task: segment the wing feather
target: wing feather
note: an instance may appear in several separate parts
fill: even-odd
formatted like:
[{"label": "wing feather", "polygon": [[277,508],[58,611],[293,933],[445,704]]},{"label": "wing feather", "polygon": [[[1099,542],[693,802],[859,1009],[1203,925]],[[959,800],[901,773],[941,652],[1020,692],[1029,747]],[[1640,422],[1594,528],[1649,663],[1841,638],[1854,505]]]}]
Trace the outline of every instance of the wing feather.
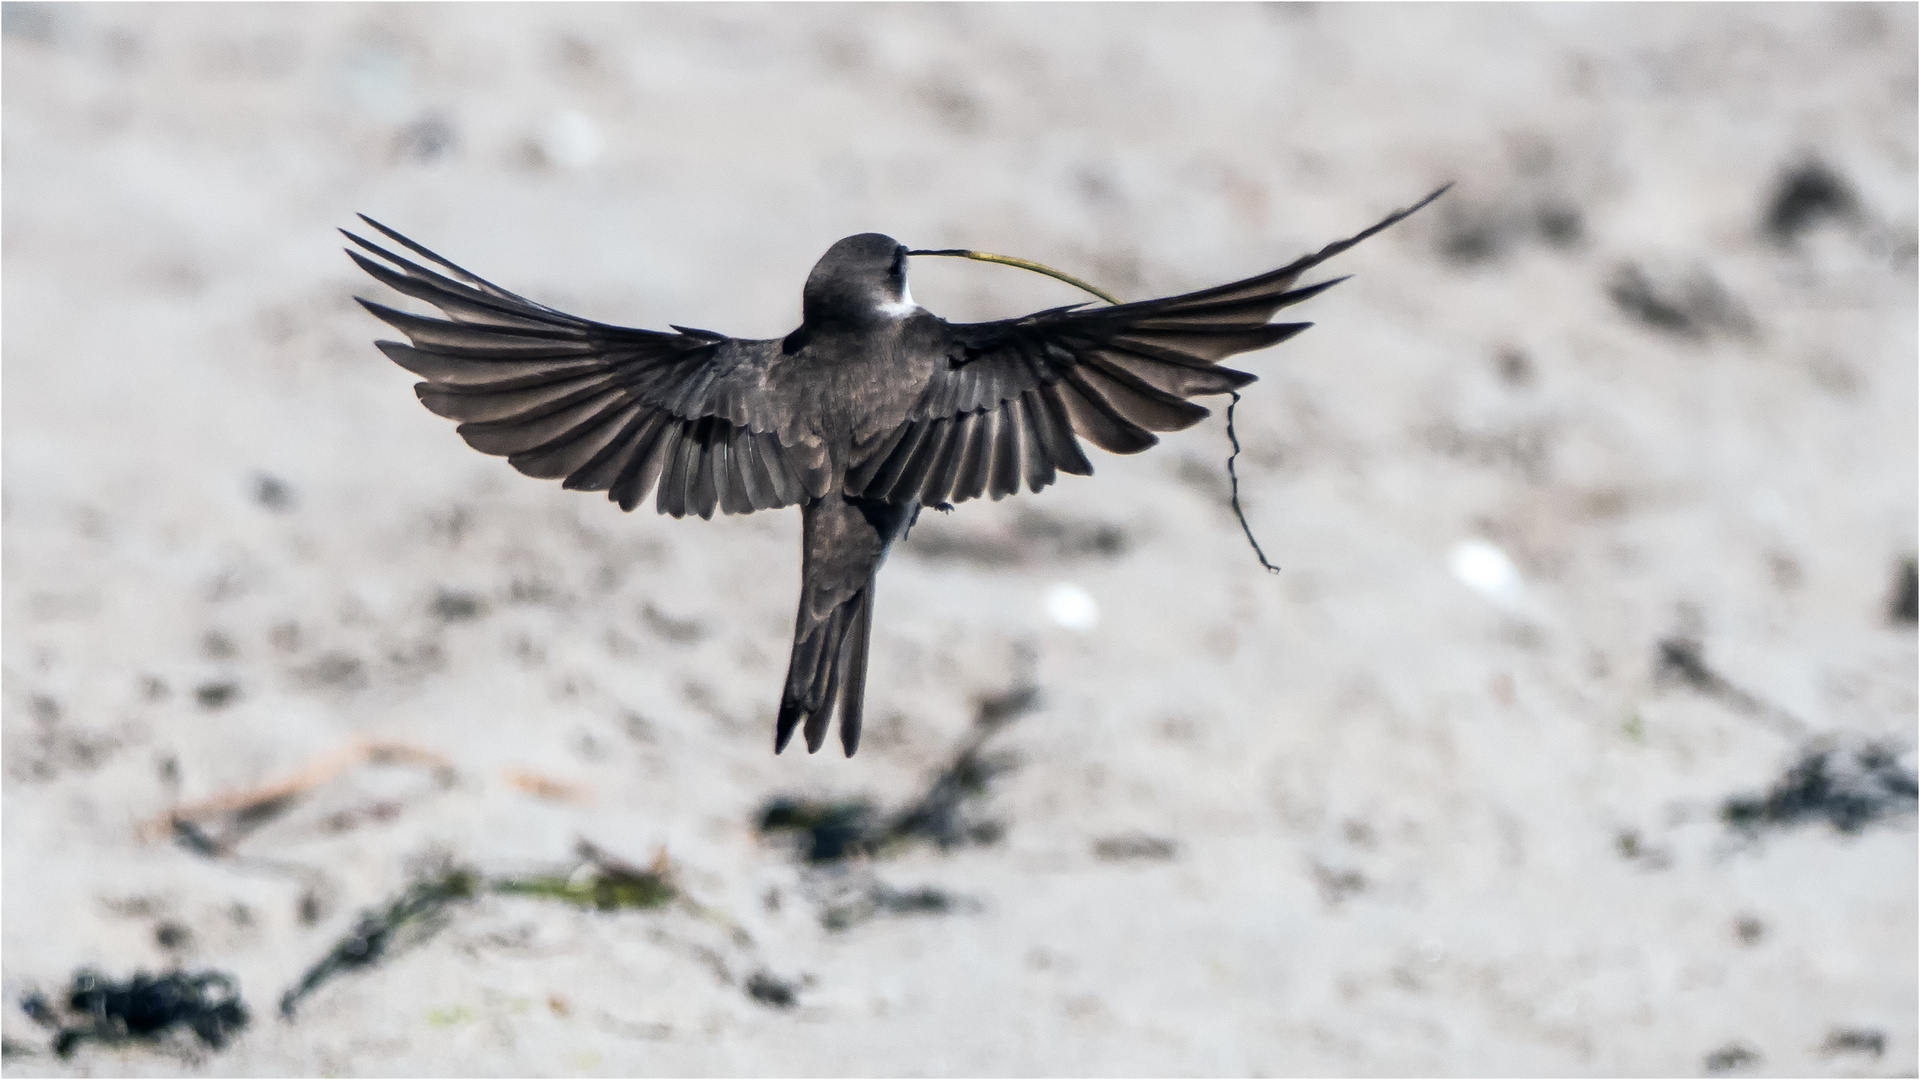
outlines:
[{"label": "wing feather", "polygon": [[516,390],[496,391],[465,389],[443,389],[430,383],[415,384],[416,394],[427,408],[438,415],[456,420],[486,423],[507,420],[526,420],[549,414],[606,391],[612,384],[606,372],[589,372],[555,382]]},{"label": "wing feather", "polygon": [[1019,456],[1029,490],[1036,493],[1054,482],[1057,470],[1047,450],[1048,440],[1042,430],[1049,424],[1044,407],[1039,404],[1038,391],[1030,391],[1016,402],[1020,422],[1018,426],[1021,447]]},{"label": "wing feather", "polygon": [[1105,450],[1116,453],[1136,453],[1158,443],[1157,436],[1132,423],[1095,391],[1089,389],[1082,375],[1077,370],[1049,388],[1062,405],[1073,431]]},{"label": "wing feather", "polygon": [[649,442],[637,448],[609,491],[609,497],[628,513],[644,501],[649,491],[654,490],[667,465],[675,454],[684,431],[685,422],[662,414],[655,414],[661,421]]},{"label": "wing feather", "polygon": [[[632,433],[632,442],[590,463],[582,470],[576,486],[583,490],[601,490],[600,484],[604,480],[608,498],[626,511],[630,511],[646,497],[658,475],[658,466],[649,469],[650,462],[657,460],[661,444],[673,437],[680,421],[655,412],[647,418],[647,422]],[[634,490],[642,476],[646,476],[646,487]]]},{"label": "wing feather", "polygon": [[898,478],[886,490],[884,500],[890,502],[905,502],[914,497],[925,483],[925,479],[944,446],[951,420],[944,416],[927,423],[910,456],[906,460]]},{"label": "wing feather", "polygon": [[457,322],[412,315],[361,298],[359,303],[369,312],[407,335],[416,348],[478,360],[562,358],[592,354],[597,349],[576,331],[544,328],[535,329]]},{"label": "wing feather", "polygon": [[470,359],[421,350],[400,343],[382,340],[375,342],[376,347],[400,366],[441,387],[456,389],[480,388],[505,390],[537,385],[599,370],[602,364],[594,358],[509,360],[476,363]]},{"label": "wing feather", "polygon": [[966,446],[971,438],[972,426],[979,413],[967,413],[953,420],[944,434],[938,455],[930,466],[919,498],[922,503],[933,505],[947,502],[955,482]]},{"label": "wing feather", "polygon": [[1188,301],[1184,300],[1168,301],[1163,309],[1137,321],[1136,325],[1159,329],[1175,329],[1194,326],[1240,326],[1255,327],[1263,325],[1279,310],[1308,300],[1348,279],[1339,277],[1301,288],[1278,293],[1259,291],[1250,296],[1227,300]]},{"label": "wing feather", "polygon": [[1303,274],[1437,199],[1444,187],[1408,209],[1393,213],[1369,228],[1266,274],[1174,297],[1101,307],[1074,305],[998,322],[953,325],[928,317],[938,335],[928,347],[944,351],[910,416],[891,439],[881,439],[848,470],[847,492],[893,500],[917,494],[925,501],[1011,495],[1022,483],[1035,492],[1053,482],[1057,471],[1084,476],[1093,470],[1077,442],[1081,438],[1114,453],[1135,453],[1157,444],[1156,432],[1184,430],[1211,414],[1192,397],[1231,392],[1256,380],[1253,374],[1217,365],[1229,356],[1277,345],[1311,324],[1269,322],[1278,311],[1312,299],[1344,278],[1296,286]]},{"label": "wing feather", "polygon": [[990,496],[996,501],[1019,491],[1022,477],[1020,454],[1021,430],[1024,425],[1021,410],[1021,399],[1015,398],[993,411],[993,444],[989,483]]},{"label": "wing feather", "polygon": [[562,486],[570,490],[609,491],[636,454],[644,455],[658,438],[669,418],[663,413],[643,409],[629,422],[599,451],[566,477]]},{"label": "wing feather", "polygon": [[[387,253],[382,256],[426,276],[398,273],[350,249],[348,255],[362,270],[398,292],[434,304],[458,321],[514,328],[537,329],[552,325],[551,319],[518,315],[487,300],[485,294],[433,282],[434,275],[397,256]],[[367,244],[368,249],[382,251],[373,245]],[[347,232],[356,242],[365,243]]]},{"label": "wing feather", "polygon": [[1161,390],[1124,370],[1110,365],[1096,355],[1067,376],[1083,392],[1097,395],[1123,419],[1147,431],[1162,432],[1184,430],[1211,414],[1208,409]]},{"label": "wing feather", "polygon": [[1267,347],[1293,335],[1291,328],[1282,324],[1251,327],[1229,327],[1213,328],[1194,326],[1177,329],[1151,329],[1136,325],[1112,337],[1113,341],[1121,345],[1142,344],[1215,363],[1233,354]]},{"label": "wing feather", "polygon": [[728,440],[715,433],[713,418],[707,417],[698,422],[703,431],[699,444],[700,451],[695,458],[691,509],[704,519],[710,519],[724,495],[725,468]]},{"label": "wing feather", "polygon": [[635,404],[624,401],[616,394],[603,391],[564,408],[527,417],[517,417],[489,422],[471,422],[462,424],[456,430],[470,446],[484,453],[500,456],[520,454],[596,428],[607,418]]},{"label": "wing feather", "polygon": [[741,513],[790,505],[826,491],[826,459],[819,447],[808,447],[789,463],[779,433],[794,431],[794,407],[768,390],[767,371],[780,357],[779,342],[741,341],[707,331],[677,328],[671,333],[612,326],[565,314],[489,283],[369,218],[364,220],[380,234],[419,261],[343,230],[356,249],[347,252],[359,268],[394,291],[438,307],[445,320],[412,314],[362,299],[365,309],[406,336],[409,343],[377,342],[392,361],[422,378],[415,391],[429,411],[462,422],[459,432],[470,444],[537,478],[563,478],[568,489],[608,491],[608,498],[630,511],[657,487],[655,504],[662,513]]},{"label": "wing feather", "polygon": [[1256,380],[1252,374],[1217,366],[1191,367],[1166,363],[1157,363],[1148,358],[1137,356],[1123,349],[1109,347],[1087,352],[1087,363],[1113,374],[1117,371],[1123,371],[1134,378],[1176,398],[1182,399],[1205,394],[1216,394],[1229,392]]},{"label": "wing feather", "polygon": [[870,446],[863,449],[861,460],[850,470],[847,480],[847,491],[855,493],[864,492],[874,485],[882,470],[893,460],[893,454],[902,441],[912,436],[919,428],[913,424],[903,424],[895,427]]},{"label": "wing feather", "polygon": [[592,460],[626,429],[629,423],[643,412],[643,405],[616,403],[609,410],[593,420],[542,444],[508,456],[509,463],[526,475],[544,479],[568,478]]},{"label": "wing feather", "polygon": [[695,455],[695,444],[694,422],[683,421],[671,455],[666,458],[656,492],[656,507],[659,512],[677,518],[685,517],[687,510],[690,464]]},{"label": "wing feather", "polygon": [[969,413],[966,440],[948,501],[956,503],[980,497],[986,490],[992,458],[993,434],[997,411]]},{"label": "wing feather", "polygon": [[771,435],[756,433],[755,437],[759,458],[766,468],[768,477],[772,484],[779,505],[788,505],[799,502],[805,497],[803,488],[794,476],[786,459],[783,445]]},{"label": "wing feather", "polygon": [[887,455],[871,473],[871,477],[859,490],[869,493],[890,492],[906,471],[920,442],[926,437],[932,426],[928,421],[903,425],[900,430],[900,437],[893,442]]}]

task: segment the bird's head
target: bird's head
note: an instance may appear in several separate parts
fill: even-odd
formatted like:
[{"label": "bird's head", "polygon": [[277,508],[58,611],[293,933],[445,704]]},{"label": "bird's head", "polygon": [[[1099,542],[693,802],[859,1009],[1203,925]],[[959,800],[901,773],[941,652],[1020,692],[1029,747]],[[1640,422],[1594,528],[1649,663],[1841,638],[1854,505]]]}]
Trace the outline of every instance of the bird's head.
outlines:
[{"label": "bird's head", "polygon": [[878,233],[865,233],[844,238],[830,247],[809,274],[803,294],[803,316],[808,325],[866,326],[905,315],[915,309],[907,284],[907,248],[892,238]]}]

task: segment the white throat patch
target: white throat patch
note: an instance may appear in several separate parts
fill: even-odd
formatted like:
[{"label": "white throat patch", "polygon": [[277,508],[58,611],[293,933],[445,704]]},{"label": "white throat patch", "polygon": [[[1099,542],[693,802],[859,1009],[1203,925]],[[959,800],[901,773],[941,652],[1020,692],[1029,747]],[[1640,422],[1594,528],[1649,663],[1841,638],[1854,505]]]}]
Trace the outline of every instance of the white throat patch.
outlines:
[{"label": "white throat patch", "polygon": [[900,301],[880,304],[878,310],[887,315],[895,317],[904,317],[919,308],[912,298],[909,284],[903,283],[902,295]]}]

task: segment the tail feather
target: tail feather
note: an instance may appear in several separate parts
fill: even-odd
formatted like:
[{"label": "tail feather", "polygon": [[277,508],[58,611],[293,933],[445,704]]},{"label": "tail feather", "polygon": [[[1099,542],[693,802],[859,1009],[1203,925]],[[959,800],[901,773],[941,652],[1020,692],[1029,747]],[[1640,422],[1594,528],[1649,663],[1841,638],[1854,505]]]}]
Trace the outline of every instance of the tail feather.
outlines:
[{"label": "tail feather", "polygon": [[918,512],[918,502],[892,503],[835,495],[803,504],[803,551],[801,593],[793,646],[775,731],[775,753],[781,752],[797,730],[804,731],[809,752],[818,752],[838,711],[842,746],[849,757],[855,753],[860,738],[876,575],[892,542],[905,536]]},{"label": "tail feather", "polygon": [[808,752],[816,753],[824,743],[835,708],[844,651],[844,628],[849,622],[844,608],[836,616],[829,631],[829,647],[824,653],[823,673],[825,684],[819,698],[819,706],[806,721],[804,731]]},{"label": "tail feather", "polygon": [[809,753],[817,752],[823,744],[838,705],[842,745],[848,757],[857,750],[860,732],[870,625],[872,585],[867,585],[833,611],[828,618],[795,639],[776,727],[775,752],[782,752],[796,730],[803,730]]},{"label": "tail feather", "polygon": [[853,620],[843,673],[842,700],[840,711],[840,735],[845,755],[852,758],[858,747],[862,727],[868,648],[870,638],[872,606],[871,601],[872,590],[871,586],[861,592],[858,611]]}]

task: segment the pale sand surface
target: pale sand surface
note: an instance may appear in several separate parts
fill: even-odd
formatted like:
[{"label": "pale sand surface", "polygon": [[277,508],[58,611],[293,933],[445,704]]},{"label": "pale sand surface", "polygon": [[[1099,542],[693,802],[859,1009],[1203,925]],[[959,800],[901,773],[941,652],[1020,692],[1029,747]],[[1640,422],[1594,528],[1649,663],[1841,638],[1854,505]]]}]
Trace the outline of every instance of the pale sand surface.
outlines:
[{"label": "pale sand surface", "polygon": [[[1715,1061],[1744,1073],[1912,1075],[1916,1068],[1916,845],[1910,815],[1848,837],[1816,824],[1739,845],[1713,817],[1723,798],[1765,790],[1804,743],[1709,695],[1655,677],[1655,642],[1690,634],[1725,679],[1840,745],[1891,738],[1912,765],[1916,634],[1886,616],[1896,563],[1916,548],[1915,8],[1911,6],[748,7],[8,6],[4,60],[4,1025],[8,1074],[1702,1074]],[[1243,364],[1261,375],[1238,414],[1248,515],[1284,574],[1262,573],[1226,506],[1219,419],[1036,495],[927,515],[881,576],[865,747],[857,758],[768,753],[798,574],[798,514],[678,522],[524,477],[466,447],[369,343],[383,331],[350,297],[393,299],[349,264],[333,231],[363,210],[517,292],[601,320],[772,337],[793,326],[806,270],[835,238],[860,230],[1038,258],[1135,299],[1250,275],[1356,229],[1452,178],[1446,203],[1339,259],[1308,334]],[[973,908],[822,928],[823,878],[753,831],[760,804],[778,792],[908,798],[965,734],[977,703],[1031,676],[1044,697],[998,741],[1019,760],[979,807],[1007,827],[1000,843],[880,860],[870,871],[894,887],[946,887]],[[434,857],[500,872],[565,865],[578,836],[643,863],[663,845],[689,895],[741,925],[746,945],[683,911],[600,914],[498,896],[459,909],[429,943],[319,989],[289,1025],[274,1002],[356,919]],[[62,1063],[16,1002],[91,963],[116,976],[178,964],[234,973],[255,1021],[224,1053],[88,1046]],[[170,805],[280,778],[362,736],[409,742],[453,762],[449,788],[400,766],[353,770],[215,860],[137,835]],[[950,318],[999,317],[1077,299],[1070,288],[1009,269],[921,259],[914,295]],[[1782,247],[1760,229],[1782,172],[1815,157],[1846,181],[1859,211]],[[1449,552],[1477,537],[1511,555],[1525,583],[1503,608],[1453,575]],[[1608,293],[1630,264],[1699,319],[1694,337],[1634,320]],[[1085,633],[1048,621],[1040,597],[1058,581],[1086,589],[1102,617]],[[1173,859],[1100,859],[1099,839],[1137,833],[1175,842]],[[760,969],[800,986],[795,1008],[770,1008],[742,988]],[[1835,1028],[1881,1032],[1883,1054],[1823,1050]],[[474,618],[435,614],[443,591],[479,599]],[[545,798],[509,781],[514,769],[570,786]],[[264,475],[291,495],[278,510],[256,497]]]}]

